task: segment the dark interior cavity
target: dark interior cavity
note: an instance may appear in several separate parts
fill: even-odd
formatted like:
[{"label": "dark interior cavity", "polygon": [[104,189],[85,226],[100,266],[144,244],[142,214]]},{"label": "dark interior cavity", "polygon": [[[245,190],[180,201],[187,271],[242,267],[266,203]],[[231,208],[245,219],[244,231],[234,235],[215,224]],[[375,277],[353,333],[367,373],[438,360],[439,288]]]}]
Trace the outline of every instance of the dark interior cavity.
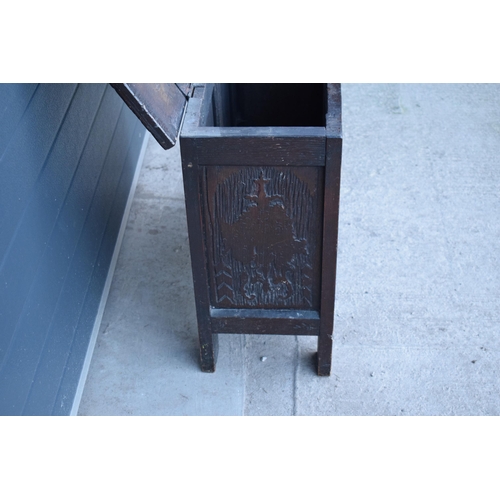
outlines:
[{"label": "dark interior cavity", "polygon": [[295,84],[258,83],[236,84],[216,84],[214,91],[214,125],[230,127],[258,127],[277,126],[281,127],[312,126],[321,127],[325,126],[325,84]]}]

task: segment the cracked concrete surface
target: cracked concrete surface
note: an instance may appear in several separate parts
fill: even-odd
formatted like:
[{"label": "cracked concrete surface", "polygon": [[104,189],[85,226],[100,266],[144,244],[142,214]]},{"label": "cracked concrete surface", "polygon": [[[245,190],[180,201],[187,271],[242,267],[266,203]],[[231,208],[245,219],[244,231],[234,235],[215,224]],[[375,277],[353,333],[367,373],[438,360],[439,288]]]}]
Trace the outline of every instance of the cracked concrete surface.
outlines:
[{"label": "cracked concrete surface", "polygon": [[317,344],[314,337],[244,335],[220,335],[220,350],[216,374],[206,374],[199,371],[197,330],[178,147],[166,152],[150,139],[79,411],[79,415],[500,415],[500,390],[500,286],[500,85],[463,85],[363,84],[342,86],[344,140],[332,377],[315,376],[313,359]]}]

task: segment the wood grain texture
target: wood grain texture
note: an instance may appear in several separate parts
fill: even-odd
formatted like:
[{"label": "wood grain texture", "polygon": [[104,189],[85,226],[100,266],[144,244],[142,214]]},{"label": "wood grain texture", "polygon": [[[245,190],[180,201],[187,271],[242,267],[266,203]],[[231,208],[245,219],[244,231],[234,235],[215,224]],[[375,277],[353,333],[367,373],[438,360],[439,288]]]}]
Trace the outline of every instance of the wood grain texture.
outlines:
[{"label": "wood grain texture", "polygon": [[327,136],[331,137],[342,138],[342,116],[341,93],[341,85],[337,83],[327,84],[327,101],[326,126]]},{"label": "wood grain texture", "polygon": [[225,136],[199,139],[196,145],[200,158],[203,158],[203,165],[259,166],[263,165],[290,166],[308,166],[312,167],[323,166],[325,162],[325,136],[299,136],[300,131],[291,131],[292,135],[284,136],[283,131],[281,136],[262,133],[262,131],[254,135],[248,135],[250,129],[245,129],[245,136]]},{"label": "wood grain texture", "polygon": [[215,307],[246,307],[319,309],[321,219],[322,205],[322,169],[270,167],[214,167],[206,169],[207,191],[205,199],[209,262],[212,290],[211,304]]},{"label": "wood grain texture", "polygon": [[[195,286],[202,361],[207,340],[215,332],[318,336],[318,374],[330,375],[331,363],[341,150],[340,86],[336,85],[321,86],[317,102],[327,102],[321,119],[305,105],[297,120],[288,108],[285,116],[274,116],[270,109],[278,110],[290,101],[268,102],[269,109],[253,110],[257,102],[258,87],[240,89],[217,85],[207,85],[204,96],[198,89],[188,106],[181,141],[185,178],[186,200]],[[274,97],[278,87],[264,85],[263,90]],[[316,102],[310,94],[304,102]],[[182,149],[182,141],[190,146]],[[290,126],[275,126],[282,123]]]},{"label": "wood grain texture", "polygon": [[[196,87],[193,97],[199,100],[200,104],[199,109],[199,120],[198,127],[215,127],[216,123],[216,106],[213,98],[214,88],[214,84],[207,84],[203,87]],[[188,121],[187,115],[185,120]]]},{"label": "wood grain texture", "polygon": [[236,318],[212,319],[212,326],[214,330],[221,334],[229,334],[236,333],[274,335],[294,335],[317,336],[319,331],[319,320],[298,320],[283,318],[272,317],[265,319],[248,317],[242,318]]},{"label": "wood grain texture", "polygon": [[163,148],[168,149],[174,146],[178,137],[187,100],[186,96],[183,91],[187,92],[186,84],[180,84],[182,89],[173,83],[112,83],[111,85]]},{"label": "wood grain texture", "polygon": [[211,311],[211,321],[213,330],[222,333],[239,333],[277,335],[303,335],[316,336],[319,334],[320,322],[319,313],[315,311],[305,310],[255,309],[213,309]]},{"label": "wood grain texture", "polygon": [[202,214],[203,206],[203,194],[205,190],[205,180],[201,170],[193,167],[197,162],[195,143],[192,139],[185,139],[181,137],[181,150],[184,186],[186,203],[186,210],[193,275],[194,288],[200,344],[200,359],[202,371],[209,372],[215,372],[218,349],[218,337],[212,330],[210,319],[210,303],[208,283],[208,273],[206,243],[203,227],[203,218]]},{"label": "wood grain texture", "polygon": [[340,196],[341,165],[342,153],[340,86],[329,84],[328,90],[327,134],[326,149],[326,160],[324,190],[324,217],[322,261],[321,319],[321,326],[318,341],[318,376],[330,376],[333,339],[333,332],[335,297],[338,234],[338,224]]}]

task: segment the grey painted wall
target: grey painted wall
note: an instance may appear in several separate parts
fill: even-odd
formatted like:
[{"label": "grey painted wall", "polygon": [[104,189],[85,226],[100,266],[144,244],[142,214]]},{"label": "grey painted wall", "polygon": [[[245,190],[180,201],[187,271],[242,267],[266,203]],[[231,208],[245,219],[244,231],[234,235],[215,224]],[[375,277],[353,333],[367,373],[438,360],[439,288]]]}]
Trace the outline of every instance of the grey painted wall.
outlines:
[{"label": "grey painted wall", "polygon": [[144,128],[108,84],[0,84],[0,415],[66,415],[70,412],[84,361],[145,133]]}]

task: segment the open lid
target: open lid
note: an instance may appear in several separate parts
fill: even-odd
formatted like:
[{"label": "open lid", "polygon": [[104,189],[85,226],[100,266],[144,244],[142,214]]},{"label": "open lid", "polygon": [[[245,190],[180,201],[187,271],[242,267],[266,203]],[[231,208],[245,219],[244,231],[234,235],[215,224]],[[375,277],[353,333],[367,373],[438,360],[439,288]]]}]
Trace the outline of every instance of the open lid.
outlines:
[{"label": "open lid", "polygon": [[191,85],[187,84],[163,83],[112,83],[111,85],[117,92],[128,106],[136,115],[153,136],[164,149],[168,149],[174,146],[178,137]]}]

